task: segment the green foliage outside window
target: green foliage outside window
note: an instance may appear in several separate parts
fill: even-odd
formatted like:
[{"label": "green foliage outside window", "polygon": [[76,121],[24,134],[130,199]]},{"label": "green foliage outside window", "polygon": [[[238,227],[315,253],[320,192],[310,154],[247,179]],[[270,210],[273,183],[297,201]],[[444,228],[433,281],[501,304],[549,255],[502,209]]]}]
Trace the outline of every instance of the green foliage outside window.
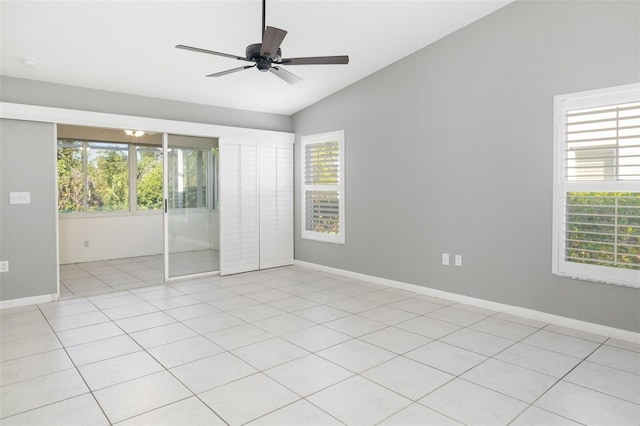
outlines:
[{"label": "green foliage outside window", "polygon": [[572,262],[640,270],[640,193],[632,192],[568,192],[566,200],[567,211],[566,218],[567,225],[566,259]]},{"label": "green foliage outside window", "polygon": [[83,147],[81,143],[73,142],[66,143],[60,141],[57,152],[58,188],[58,210],[63,213],[84,211],[84,174]]},{"label": "green foliage outside window", "polygon": [[[57,152],[58,184],[58,208],[61,213],[81,213],[130,211],[130,145],[121,143],[92,142],[68,140],[59,140]],[[207,208],[210,203],[217,209],[217,190],[218,148],[208,150],[193,148],[171,148],[168,155],[169,171],[169,207],[178,209],[183,208]],[[163,156],[161,148],[150,146],[135,146],[135,155],[131,158],[135,163],[135,206],[137,210],[160,210],[163,205]],[[213,169],[211,173],[213,182],[209,182],[209,163],[211,159]]]},{"label": "green foliage outside window", "polygon": [[[129,145],[121,143],[109,143],[61,140],[58,143],[57,157],[58,179],[58,208],[61,213],[106,212],[129,211],[130,170]],[[161,209],[163,196],[162,156],[161,149],[149,147],[137,147],[136,165],[137,201],[137,210]]]},{"label": "green foliage outside window", "polygon": [[122,144],[88,143],[86,171],[87,179],[87,212],[129,211],[129,164],[128,145]]},{"label": "green foliage outside window", "polygon": [[160,148],[137,147],[137,206],[138,210],[148,210],[161,209],[163,200],[163,166],[162,153]]}]

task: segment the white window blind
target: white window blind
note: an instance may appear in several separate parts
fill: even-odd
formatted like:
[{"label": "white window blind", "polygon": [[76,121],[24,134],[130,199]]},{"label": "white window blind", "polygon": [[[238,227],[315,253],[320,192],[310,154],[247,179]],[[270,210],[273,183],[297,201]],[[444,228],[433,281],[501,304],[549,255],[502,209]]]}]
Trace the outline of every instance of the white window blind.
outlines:
[{"label": "white window blind", "polygon": [[556,97],[556,179],[554,205],[554,273],[579,278],[640,287],[640,84],[620,88]]},{"label": "white window blind", "polygon": [[304,238],[336,243],[345,243],[344,215],[344,131],[338,131],[322,134],[302,137],[302,193],[302,237]]}]

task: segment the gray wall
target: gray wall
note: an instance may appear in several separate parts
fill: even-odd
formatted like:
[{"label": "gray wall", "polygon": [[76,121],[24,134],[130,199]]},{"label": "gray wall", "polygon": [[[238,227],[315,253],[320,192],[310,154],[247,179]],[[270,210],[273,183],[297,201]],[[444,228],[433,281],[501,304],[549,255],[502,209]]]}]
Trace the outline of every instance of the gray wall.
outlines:
[{"label": "gray wall", "polygon": [[290,132],[291,123],[290,116],[248,111],[175,101],[78,87],[3,76],[0,79],[0,100],[4,102],[17,103],[107,113],[174,120],[248,128]]},{"label": "gray wall", "polygon": [[[640,332],[640,290],[555,277],[551,273],[552,252],[552,144],[554,95],[640,82],[640,2],[540,2],[518,1],[382,70],[293,116],[293,129],[297,136],[344,129],[346,140],[346,245],[336,245],[300,239],[299,200],[296,215],[295,259],[391,279],[633,331]],[[463,255],[463,267],[441,266],[440,252]]]},{"label": "gray wall", "polygon": [[[9,272],[0,274],[0,301],[57,293],[56,232],[56,186],[55,175],[56,174],[54,124],[40,123],[0,119],[0,260],[9,260]],[[32,202],[27,205],[9,205],[9,192],[30,192]]]}]

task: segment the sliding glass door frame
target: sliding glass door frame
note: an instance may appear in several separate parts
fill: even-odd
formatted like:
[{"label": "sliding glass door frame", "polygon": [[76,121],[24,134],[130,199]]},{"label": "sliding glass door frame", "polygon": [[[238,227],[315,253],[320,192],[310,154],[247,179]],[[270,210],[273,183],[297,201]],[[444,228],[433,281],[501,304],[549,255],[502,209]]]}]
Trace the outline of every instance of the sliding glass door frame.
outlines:
[{"label": "sliding glass door frame", "polygon": [[[212,265],[218,263],[218,268],[200,272],[180,274],[172,270],[175,266],[175,262],[172,262],[172,255],[177,253],[171,242],[172,235],[175,234],[171,228],[172,224],[172,214],[176,215],[176,211],[181,211],[184,217],[184,222],[189,228],[193,223],[196,216],[206,216],[207,229],[201,229],[200,236],[206,231],[209,251],[214,246],[219,246],[219,242],[214,244],[211,238],[219,238],[220,234],[219,223],[218,228],[213,230],[213,237],[211,230],[211,216],[215,207],[213,203],[215,202],[214,189],[215,182],[212,152],[215,144],[214,137],[192,136],[180,135],[164,132],[163,137],[163,198],[164,278],[165,282],[206,276],[219,275],[219,262],[212,261]],[[184,188],[187,173],[181,155],[183,149],[192,150],[198,150],[198,163],[196,167],[196,206],[192,209],[188,204],[188,197],[182,198],[178,197],[178,206],[174,206],[175,192],[171,185],[176,186],[176,177],[178,183],[176,188]],[[171,178],[175,171],[172,165],[172,152],[175,148],[179,150],[178,176]],[[171,137],[183,140],[183,142],[172,145]],[[201,156],[206,156],[203,163]],[[183,253],[189,253],[188,249]],[[210,143],[211,146],[204,146]],[[187,140],[186,146],[184,140]]]}]

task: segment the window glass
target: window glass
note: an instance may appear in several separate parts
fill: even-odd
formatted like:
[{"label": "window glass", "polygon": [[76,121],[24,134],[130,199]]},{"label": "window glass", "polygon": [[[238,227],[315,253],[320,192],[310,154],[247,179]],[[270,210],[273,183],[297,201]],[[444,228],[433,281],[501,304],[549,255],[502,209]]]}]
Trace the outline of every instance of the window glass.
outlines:
[{"label": "window glass", "polygon": [[568,192],[567,197],[567,212],[566,216],[567,226],[567,239],[565,259],[572,262],[620,268],[640,270],[640,194],[634,193]]},{"label": "window glass", "polygon": [[339,209],[339,191],[305,191],[305,230],[322,233],[336,235],[340,234]]},{"label": "window glass", "polygon": [[57,156],[58,182],[58,210],[63,213],[76,212],[84,212],[84,200],[84,147],[82,142],[66,141],[61,141],[58,143]]},{"label": "window glass", "polygon": [[168,153],[169,183],[169,207],[174,209],[189,208],[207,208],[207,152],[201,149],[179,148],[171,148]]},{"label": "window glass", "polygon": [[86,176],[87,182],[86,199],[88,212],[109,211],[129,211],[129,175],[128,144],[94,142],[87,142]]},{"label": "window glass", "polygon": [[162,208],[163,198],[163,166],[162,149],[157,147],[143,146],[136,146],[136,188],[137,210],[156,210]]},{"label": "window glass", "polygon": [[[57,151],[59,207],[60,213],[90,213],[162,210],[163,206],[163,149],[159,146],[124,143],[59,139]],[[167,160],[169,170],[168,183],[168,207],[177,209],[208,208],[216,209],[218,201],[218,148],[184,146],[169,149]]]},{"label": "window glass", "polygon": [[119,143],[89,142],[61,140],[58,144],[57,156],[58,176],[58,210],[63,213],[80,212],[129,211],[129,162],[128,145]]}]

